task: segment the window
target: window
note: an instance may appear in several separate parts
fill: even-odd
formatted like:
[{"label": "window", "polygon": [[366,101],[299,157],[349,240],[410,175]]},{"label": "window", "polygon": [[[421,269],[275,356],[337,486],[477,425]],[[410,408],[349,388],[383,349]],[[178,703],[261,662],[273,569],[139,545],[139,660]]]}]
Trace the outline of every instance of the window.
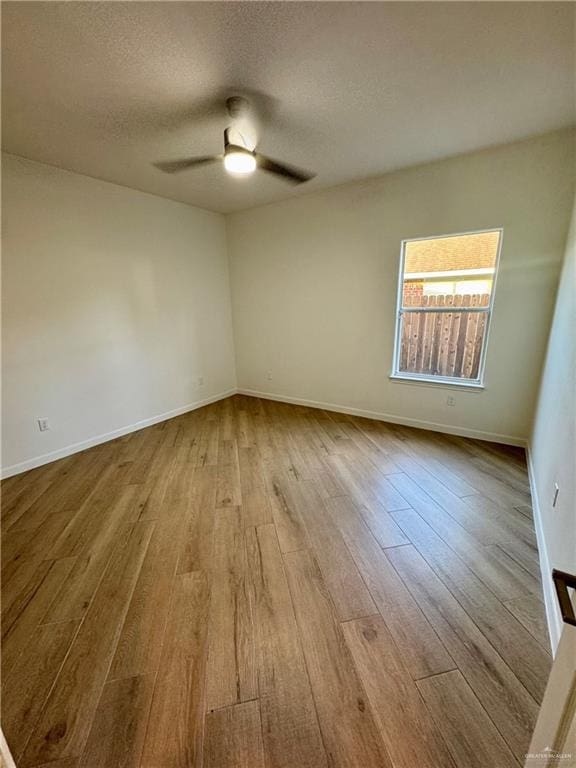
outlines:
[{"label": "window", "polygon": [[402,244],[393,374],[395,378],[473,385],[482,385],[487,336],[494,295],[494,290],[502,233],[500,229],[439,237],[405,240]]}]

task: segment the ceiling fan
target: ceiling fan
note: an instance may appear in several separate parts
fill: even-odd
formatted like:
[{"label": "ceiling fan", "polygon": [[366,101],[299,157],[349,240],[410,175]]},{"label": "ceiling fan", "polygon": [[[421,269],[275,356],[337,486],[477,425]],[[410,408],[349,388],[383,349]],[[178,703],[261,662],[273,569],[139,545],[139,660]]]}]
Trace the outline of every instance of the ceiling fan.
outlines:
[{"label": "ceiling fan", "polygon": [[[161,161],[153,164],[161,171],[171,174],[218,162],[223,162],[225,168],[230,174],[239,176],[248,175],[259,169],[275,175],[293,184],[300,184],[313,178],[316,174],[272,159],[233,141],[230,137],[231,127],[227,127],[224,132],[224,154],[192,157],[171,161]],[[232,119],[245,117],[249,108],[248,103],[243,97],[231,97],[226,100],[226,105],[228,113]],[[241,134],[237,132],[242,140]]]}]

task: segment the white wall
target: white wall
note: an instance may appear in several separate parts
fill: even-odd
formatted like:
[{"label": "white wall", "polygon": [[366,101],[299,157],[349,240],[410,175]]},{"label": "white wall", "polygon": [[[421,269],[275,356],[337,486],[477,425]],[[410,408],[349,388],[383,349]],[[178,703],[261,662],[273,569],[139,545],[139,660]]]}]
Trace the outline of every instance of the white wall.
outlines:
[{"label": "white wall", "polygon": [[[238,381],[240,389],[338,405],[381,414],[404,422],[431,423],[466,434],[522,442],[529,434],[571,208],[574,180],[574,131],[561,131],[534,139],[393,173],[373,180],[351,184],[228,216],[228,224]],[[452,233],[503,226],[504,239],[486,367],[485,391],[455,391],[456,407],[447,407],[445,388],[390,381],[400,243],[403,238]]]},{"label": "white wall", "polygon": [[[530,445],[532,482],[539,527],[539,546],[542,560],[553,646],[557,644],[561,631],[560,617],[550,575],[552,567],[576,574],[576,340],[576,207],[575,203],[557,298]],[[552,507],[555,482],[560,487],[556,507]]]},{"label": "white wall", "polygon": [[[388,418],[514,442],[529,435],[573,195],[574,132],[562,131],[520,143],[455,158],[228,216],[226,241],[225,217],[8,155],[3,157],[3,467],[12,472],[61,454],[71,447],[222,395],[236,387],[227,257],[229,252],[239,384],[242,389],[380,414]],[[486,389],[481,392],[455,391],[456,407],[447,407],[445,388],[390,381],[400,239],[504,226],[504,242],[486,370]],[[52,430],[39,433],[36,418],[48,417]]]},{"label": "white wall", "polygon": [[[19,470],[43,456],[96,437],[221,394],[235,387],[235,376],[225,222],[223,216],[5,154],[3,158],[3,328],[3,390],[2,467]],[[48,417],[52,430],[40,434],[36,422],[37,417]],[[198,377],[204,377],[204,386],[198,387]]]}]

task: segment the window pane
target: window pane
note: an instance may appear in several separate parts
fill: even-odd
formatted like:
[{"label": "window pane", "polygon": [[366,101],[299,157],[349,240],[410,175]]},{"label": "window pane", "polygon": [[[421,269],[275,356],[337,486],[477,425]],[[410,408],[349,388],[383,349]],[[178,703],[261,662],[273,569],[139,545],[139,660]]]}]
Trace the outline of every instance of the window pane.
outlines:
[{"label": "window pane", "polygon": [[470,299],[480,297],[449,297],[455,301],[461,298],[462,304],[454,304],[454,310],[445,312],[402,312],[400,320],[399,372],[477,380],[479,376],[480,359],[486,328],[488,312],[466,312],[464,302],[470,306]]},{"label": "window pane", "polygon": [[409,241],[405,243],[404,254],[403,295],[403,306],[427,306],[429,297],[478,295],[486,297],[482,303],[487,306],[490,302],[499,244],[500,231],[490,231],[480,233]]}]

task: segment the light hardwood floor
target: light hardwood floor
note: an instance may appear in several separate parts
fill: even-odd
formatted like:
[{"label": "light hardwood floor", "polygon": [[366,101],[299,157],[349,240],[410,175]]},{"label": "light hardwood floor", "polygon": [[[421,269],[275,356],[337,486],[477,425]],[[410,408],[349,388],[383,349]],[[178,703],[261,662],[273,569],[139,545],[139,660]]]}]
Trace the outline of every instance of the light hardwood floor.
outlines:
[{"label": "light hardwood floor", "polygon": [[2,482],[2,726],[19,768],[265,768],[513,768],[522,765],[551,665],[525,461],[521,450],[237,395],[220,402]]}]

